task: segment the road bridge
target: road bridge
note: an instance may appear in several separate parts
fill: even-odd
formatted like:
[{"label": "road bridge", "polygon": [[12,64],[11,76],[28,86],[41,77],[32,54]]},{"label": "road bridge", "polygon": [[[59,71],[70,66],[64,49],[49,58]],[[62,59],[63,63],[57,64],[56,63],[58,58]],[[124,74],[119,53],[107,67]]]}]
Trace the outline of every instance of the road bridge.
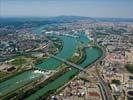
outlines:
[{"label": "road bridge", "polygon": [[49,54],[50,56],[60,61],[64,62],[64,63],[73,67],[77,69],[86,73],[87,73],[85,69],[81,67],[80,66],[68,61],[62,58]]},{"label": "road bridge", "polygon": [[[99,74],[94,75],[96,74],[91,74],[95,77],[96,77],[97,81],[98,80],[100,87],[102,91],[103,99],[106,100],[113,100],[111,96],[108,92],[109,92],[107,87],[104,81],[100,76]],[[80,66],[66,60],[62,58],[49,54],[48,55],[56,59],[65,63],[66,64],[70,65],[70,66],[75,68],[81,71],[82,71],[87,74],[90,75],[85,69]],[[99,61],[100,61],[100,60],[99,59]],[[96,75],[97,75],[98,76],[96,76]]]}]

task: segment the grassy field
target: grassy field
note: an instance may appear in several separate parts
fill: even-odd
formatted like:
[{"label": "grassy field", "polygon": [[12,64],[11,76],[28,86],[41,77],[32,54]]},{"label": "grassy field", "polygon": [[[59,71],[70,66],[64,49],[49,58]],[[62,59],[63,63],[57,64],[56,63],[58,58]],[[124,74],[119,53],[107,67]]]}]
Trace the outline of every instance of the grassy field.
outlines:
[{"label": "grassy field", "polygon": [[0,72],[0,78],[1,78],[7,75],[5,72]]},{"label": "grassy field", "polygon": [[26,63],[26,61],[25,57],[21,56],[23,57],[17,57],[11,62],[12,64],[13,65],[17,66],[22,65]]}]

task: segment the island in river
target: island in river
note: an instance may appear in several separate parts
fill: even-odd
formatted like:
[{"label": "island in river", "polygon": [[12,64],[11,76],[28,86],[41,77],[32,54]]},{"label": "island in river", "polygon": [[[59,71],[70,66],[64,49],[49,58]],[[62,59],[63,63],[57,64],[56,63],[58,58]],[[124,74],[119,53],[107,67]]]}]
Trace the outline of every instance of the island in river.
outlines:
[{"label": "island in river", "polygon": [[[83,68],[85,68],[89,66],[89,65],[93,63],[102,56],[103,53],[101,49],[97,47],[90,47],[84,48],[84,46],[87,46],[89,42],[89,40],[87,36],[82,32],[81,32],[79,36],[79,38],[75,38],[67,36],[55,36],[58,38],[62,41],[63,41],[63,46],[61,50],[55,55],[58,57],[60,57],[66,60],[69,60],[76,52],[77,48],[81,47],[83,48],[83,52],[85,56],[85,60],[84,58],[82,58],[78,61],[83,61],[79,63],[76,63]],[[72,68],[68,70],[54,79],[53,81],[50,81],[46,84],[39,88],[35,91],[32,92],[25,96],[22,97],[26,99],[29,100],[35,100],[40,98],[41,97],[45,96],[51,92],[55,91],[57,89],[62,86],[75,76],[79,71],[78,69]],[[4,97],[12,92],[17,90],[22,87],[28,84],[32,81],[37,80],[37,78],[42,77],[43,77],[43,74],[41,73],[36,73],[32,70],[29,70],[29,71],[21,73],[21,74],[15,76],[8,79],[3,82],[0,83],[0,96],[3,96],[4,94]],[[48,57],[48,58],[43,60],[42,63],[37,64],[36,67],[36,68],[40,68],[46,70],[57,70],[59,66],[60,66],[64,63],[52,57]]]}]

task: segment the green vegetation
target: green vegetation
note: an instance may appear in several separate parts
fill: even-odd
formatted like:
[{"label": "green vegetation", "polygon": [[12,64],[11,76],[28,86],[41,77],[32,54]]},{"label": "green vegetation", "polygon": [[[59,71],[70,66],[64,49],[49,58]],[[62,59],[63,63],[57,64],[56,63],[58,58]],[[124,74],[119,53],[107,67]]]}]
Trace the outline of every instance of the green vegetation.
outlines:
[{"label": "green vegetation", "polygon": [[26,59],[23,57],[16,57],[18,58],[14,58],[16,59],[11,62],[11,63],[16,66],[20,66],[26,63]]},{"label": "green vegetation", "polygon": [[61,50],[63,46],[63,44],[62,40],[56,37],[55,37],[51,39],[53,42],[56,48],[59,48],[57,49]]},{"label": "green vegetation", "polygon": [[63,44],[62,40],[54,36],[47,36],[48,39],[52,41],[53,44],[49,47],[49,52],[54,54],[57,53],[59,52],[57,51],[59,51],[63,48]]},{"label": "green vegetation", "polygon": [[4,72],[0,72],[0,79],[7,75],[8,74]]},{"label": "green vegetation", "polygon": [[13,66],[17,68],[18,67],[22,69],[25,68],[29,68],[29,65],[32,65],[30,66],[34,65],[37,59],[38,58],[28,55],[21,55],[23,56],[18,56],[14,57],[12,61],[9,61],[9,63],[13,65]]},{"label": "green vegetation", "polygon": [[27,70],[31,69],[32,68],[28,66],[30,65],[30,66],[34,65],[35,62],[37,58],[27,55],[22,55],[24,56],[16,56],[11,59],[7,60],[9,64],[10,64],[14,67],[16,67],[16,70],[12,71],[14,72],[8,73],[4,72],[0,72],[0,82],[4,81],[8,79],[21,73]]},{"label": "green vegetation", "polygon": [[128,72],[133,73],[133,64],[126,64],[125,67],[126,68]]},{"label": "green vegetation", "polygon": [[94,44],[94,40],[90,40],[89,43],[90,46],[93,46]]},{"label": "green vegetation", "polygon": [[46,61],[47,57],[46,55],[45,57],[39,58],[34,61],[35,65],[43,63],[45,59]]},{"label": "green vegetation", "polygon": [[64,64],[62,64],[58,67],[55,69],[58,70],[62,68],[69,67],[67,65],[63,63]]},{"label": "green vegetation", "polygon": [[75,55],[75,54],[68,60],[74,63],[78,62],[81,58],[82,60],[83,54],[83,49],[82,48],[78,48],[76,52],[78,55]]},{"label": "green vegetation", "polygon": [[50,44],[48,51],[50,52],[48,53],[56,54],[57,50],[58,52],[58,48],[56,48],[56,47],[53,43],[51,46]]},{"label": "green vegetation", "polygon": [[55,47],[59,49],[60,51],[63,47],[63,46],[61,42],[57,43],[59,42],[54,42]]}]

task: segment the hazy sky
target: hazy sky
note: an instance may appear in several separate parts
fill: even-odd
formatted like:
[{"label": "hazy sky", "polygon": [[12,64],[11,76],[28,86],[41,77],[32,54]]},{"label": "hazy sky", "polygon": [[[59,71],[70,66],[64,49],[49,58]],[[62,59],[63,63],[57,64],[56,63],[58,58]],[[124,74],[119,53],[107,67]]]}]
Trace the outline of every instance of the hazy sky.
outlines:
[{"label": "hazy sky", "polygon": [[0,15],[3,16],[35,16],[39,17],[48,16],[68,15],[88,16],[91,17],[114,17],[129,18],[133,18],[133,0],[0,0]]}]

